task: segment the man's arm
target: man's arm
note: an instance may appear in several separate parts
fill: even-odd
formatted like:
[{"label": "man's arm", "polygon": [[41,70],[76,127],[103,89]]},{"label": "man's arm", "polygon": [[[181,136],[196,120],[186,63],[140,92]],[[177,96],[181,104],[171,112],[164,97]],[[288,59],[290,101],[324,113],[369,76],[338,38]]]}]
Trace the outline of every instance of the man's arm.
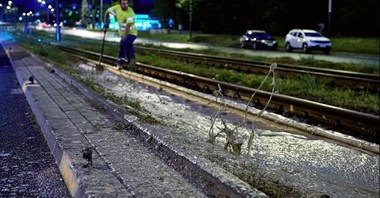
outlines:
[{"label": "man's arm", "polygon": [[109,18],[109,14],[111,14],[115,15],[114,10],[113,12],[113,7],[108,8],[105,12],[104,17],[104,29],[108,29],[109,27],[109,22],[110,22]]},{"label": "man's arm", "polygon": [[105,12],[104,17],[104,22],[105,24],[109,24],[109,13],[110,13],[108,8]]},{"label": "man's arm", "polygon": [[126,24],[126,25],[124,37],[127,37],[129,33],[130,28],[132,24],[130,23]]},{"label": "man's arm", "polygon": [[128,17],[126,20],[126,26],[125,30],[124,37],[127,37],[129,33],[130,29],[130,28],[134,22],[134,18],[135,16],[133,12],[133,15]]}]

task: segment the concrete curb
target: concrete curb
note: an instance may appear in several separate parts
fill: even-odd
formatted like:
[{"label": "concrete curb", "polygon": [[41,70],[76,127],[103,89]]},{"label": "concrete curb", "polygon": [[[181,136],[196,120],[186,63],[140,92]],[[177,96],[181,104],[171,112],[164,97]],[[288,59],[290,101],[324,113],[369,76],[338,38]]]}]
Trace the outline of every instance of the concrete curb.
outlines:
[{"label": "concrete curb", "polygon": [[[78,89],[84,95],[92,99],[105,107],[119,120],[134,128],[138,133],[134,134],[141,140],[146,142],[163,156],[167,156],[168,159],[174,159],[176,165],[186,170],[194,178],[214,184],[215,190],[222,194],[227,194],[236,197],[267,197],[263,193],[255,189],[231,174],[218,167],[211,167],[208,163],[204,163],[207,159],[202,158],[190,157],[175,148],[165,143],[165,141],[154,135],[152,131],[147,130],[144,126],[137,122],[135,117],[128,114],[117,105],[98,96],[82,85],[50,65],[45,65],[48,71],[53,71],[61,78]],[[80,177],[73,170],[70,159],[58,142],[55,138],[53,133],[44,137],[50,141],[49,146],[60,163],[66,163],[66,165],[60,168],[61,172],[68,175],[68,186],[71,192],[81,197],[85,196],[85,188],[80,185],[79,179],[74,179]],[[32,89],[38,86],[25,85],[27,74],[22,77],[17,76],[20,83],[21,81],[25,88],[25,96],[28,92],[28,101],[36,102]],[[42,111],[38,109],[39,105],[33,104],[36,106],[33,112],[40,112],[38,123],[46,131],[52,131],[52,127],[44,120]],[[378,146],[368,145],[365,141],[362,145],[360,141],[359,142],[362,148],[377,149],[378,152]],[[265,113],[264,116],[278,122],[279,118],[275,115]],[[194,92],[193,95],[204,95],[205,100],[213,101],[211,97],[204,94]],[[310,131],[316,134],[323,129],[314,128]],[[182,89],[176,86],[166,83],[166,86],[172,86],[172,89]],[[145,81],[155,81],[146,77],[141,77]],[[230,103],[237,108],[242,108],[232,102]],[[139,79],[138,74],[129,74],[134,75]],[[309,130],[308,125],[303,126]],[[358,143],[355,139],[353,143]],[[227,178],[225,175],[229,175]]]},{"label": "concrete curb", "polygon": [[[102,105],[119,120],[127,124],[138,132],[134,135],[147,143],[161,155],[174,162],[178,166],[185,171],[187,175],[198,181],[212,186],[211,190],[215,194],[222,196],[237,197],[267,197],[264,193],[252,187],[235,176],[219,167],[211,166],[209,160],[202,157],[188,157],[183,153],[168,145],[158,137],[152,135],[153,133],[137,122],[135,117],[127,114],[124,110],[112,102],[98,96],[88,89],[68,76],[58,70],[51,65],[45,64],[44,69],[56,75],[71,85],[75,87],[84,95]],[[73,154],[68,152],[60,143],[59,137],[54,132],[56,129],[47,121],[45,112],[41,107],[41,103],[40,98],[36,97],[36,91],[39,90],[39,96],[42,98],[41,93],[46,94],[45,98],[50,98],[36,80],[33,85],[28,83],[28,78],[32,75],[24,65],[18,65],[17,61],[12,60],[10,55],[8,54],[12,64],[15,69],[18,81],[22,85],[24,93],[36,117],[37,121],[40,126],[59,167],[62,175],[69,190],[73,197],[91,197],[78,167],[77,159],[72,158]],[[32,55],[35,59],[39,58]],[[93,157],[99,159],[100,157]]]},{"label": "concrete curb", "polygon": [[81,84],[70,78],[70,77],[56,69],[53,66],[49,65],[47,70],[55,70],[55,73],[67,82],[79,90],[84,95],[102,105],[120,121],[133,128],[133,131],[139,132],[133,135],[137,136],[142,141],[144,141],[149,144],[151,148],[155,149],[161,156],[171,160],[172,163],[186,171],[188,175],[202,183],[213,183],[213,193],[231,197],[267,197],[264,193],[256,189],[225,170],[219,167],[208,165],[211,164],[208,159],[201,157],[190,157],[175,148],[168,145],[165,141],[154,135],[154,133],[146,128],[138,122],[136,117],[128,114],[122,108],[110,101],[99,96]]},{"label": "concrete curb", "polygon": [[[19,50],[17,46],[12,46],[12,51],[7,53],[13,68],[14,68],[17,79],[28,102],[33,112],[50,149],[53,155],[70,194],[74,197],[82,197],[109,196],[109,194],[120,195],[124,197],[133,197],[129,191],[122,185],[112,170],[103,168],[93,170],[82,167],[85,164],[80,151],[85,147],[92,147],[91,143],[83,135],[68,119],[64,112],[52,99],[48,92],[41,85],[37,78],[34,78],[34,83],[30,84],[29,77],[34,76],[31,70],[35,72],[50,75],[46,68],[40,65],[26,66],[20,59],[27,57],[25,52]],[[109,167],[107,162],[103,161],[98,153],[93,153],[94,163],[99,167]],[[76,137],[76,142],[67,142],[64,137]],[[92,181],[104,184],[104,186],[100,186]],[[16,59],[12,59],[12,53],[15,55]],[[102,193],[103,188],[108,190]]]},{"label": "concrete curb", "polygon": [[[34,114],[41,129],[51,151],[58,165],[63,178],[71,194],[75,197],[85,197],[85,189],[81,186],[79,182],[78,175],[73,171],[72,166],[72,161],[59,142],[56,137],[53,133],[54,129],[50,125],[45,118],[44,112],[39,105],[35,96],[34,89],[42,89],[38,86],[31,86],[27,84],[30,81],[25,79],[26,74],[25,71],[20,71],[20,68],[14,67],[17,78],[22,87],[25,96]],[[11,60],[12,65],[15,63]],[[30,72],[28,76],[32,76]]]}]

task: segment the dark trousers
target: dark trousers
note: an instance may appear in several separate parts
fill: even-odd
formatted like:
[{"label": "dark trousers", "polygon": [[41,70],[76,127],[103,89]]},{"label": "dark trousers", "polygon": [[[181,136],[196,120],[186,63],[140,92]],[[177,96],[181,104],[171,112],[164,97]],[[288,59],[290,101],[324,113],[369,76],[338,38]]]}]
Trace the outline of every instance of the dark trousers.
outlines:
[{"label": "dark trousers", "polygon": [[128,35],[127,37],[123,37],[120,42],[119,57],[119,59],[125,59],[126,56],[127,58],[127,60],[130,61],[131,59],[135,59],[135,52],[134,48],[133,43],[137,37],[133,35]]}]

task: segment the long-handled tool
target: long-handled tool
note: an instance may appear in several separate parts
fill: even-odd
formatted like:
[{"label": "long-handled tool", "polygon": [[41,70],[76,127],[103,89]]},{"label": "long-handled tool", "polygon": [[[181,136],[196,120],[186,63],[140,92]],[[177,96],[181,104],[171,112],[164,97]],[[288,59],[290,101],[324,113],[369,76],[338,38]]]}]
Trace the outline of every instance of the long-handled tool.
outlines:
[{"label": "long-handled tool", "polygon": [[102,45],[101,52],[98,65],[96,65],[100,68],[102,68],[101,65],[101,61],[103,56],[104,48],[105,40],[107,29],[106,30],[105,28],[103,37],[102,41]]}]

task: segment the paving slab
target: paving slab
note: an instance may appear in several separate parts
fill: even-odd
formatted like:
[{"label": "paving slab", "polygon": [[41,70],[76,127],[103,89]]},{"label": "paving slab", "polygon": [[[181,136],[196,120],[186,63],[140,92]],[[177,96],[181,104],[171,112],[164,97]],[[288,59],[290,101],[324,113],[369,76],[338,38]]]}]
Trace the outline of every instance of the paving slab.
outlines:
[{"label": "paving slab", "polygon": [[[234,194],[238,195],[236,189],[241,189],[241,196],[260,197],[266,197],[265,194],[242,182],[238,184],[244,187],[239,187],[226,178],[219,182],[217,173],[211,178],[219,186],[210,191],[206,191],[190,179],[188,175],[180,174],[173,165],[168,164],[154,151],[132,135],[138,133],[142,137],[151,137],[149,130],[145,130],[140,126],[127,127],[121,130],[115,127],[116,122],[114,118],[100,109],[66,82],[70,79],[63,79],[56,74],[54,69],[49,70],[50,66],[32,54],[28,53],[12,42],[3,42],[16,73],[19,82],[22,86],[23,91],[34,113],[58,165],[67,186],[73,197],[203,197],[214,196],[215,190],[229,188],[218,193],[223,197],[229,197]],[[93,167],[85,167],[87,161],[82,158],[82,151],[88,147],[93,149]],[[209,174],[205,171],[203,178],[207,178]],[[231,174],[232,180],[239,180]],[[196,163],[189,163],[189,167],[194,166]],[[161,146],[171,152],[168,147]],[[196,166],[193,171],[200,168]],[[173,159],[179,156],[173,155]],[[225,187],[228,182],[232,183]]]}]

